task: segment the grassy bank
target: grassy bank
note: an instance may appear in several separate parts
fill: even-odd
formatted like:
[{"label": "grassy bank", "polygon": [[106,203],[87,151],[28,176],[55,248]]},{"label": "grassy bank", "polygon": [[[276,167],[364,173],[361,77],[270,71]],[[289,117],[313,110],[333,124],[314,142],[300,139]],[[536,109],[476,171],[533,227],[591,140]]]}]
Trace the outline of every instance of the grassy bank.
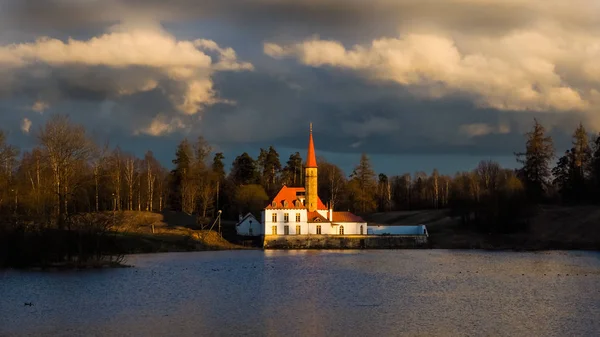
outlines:
[{"label": "grassy bank", "polygon": [[[127,211],[116,214],[119,218],[113,230],[118,233],[118,242],[123,254],[138,253],[167,252],[194,251],[219,250],[245,249],[245,247],[233,244],[225,239],[216,232],[217,227],[212,230],[204,229],[197,225],[194,217],[184,213],[170,212],[158,213]],[[230,229],[230,222],[222,222],[222,228]]]},{"label": "grassy bank", "polygon": [[[47,269],[79,269],[117,267],[124,266],[124,255],[136,253],[171,252],[244,249],[248,248],[230,243],[214,230],[203,229],[197,225],[194,217],[179,213],[123,212],[71,214],[61,226],[19,218],[3,219],[0,223],[0,267]],[[225,222],[223,227],[229,231],[235,227]]]},{"label": "grassy bank", "polygon": [[413,225],[426,224],[430,235],[429,244],[430,248],[445,249],[477,249],[500,250],[600,250],[600,207],[592,206],[563,207],[559,206],[540,206],[536,216],[530,221],[528,230],[521,233],[509,234],[497,234],[483,233],[463,226],[459,218],[451,217],[448,210],[432,210],[397,212],[375,213],[364,217],[371,225]]}]

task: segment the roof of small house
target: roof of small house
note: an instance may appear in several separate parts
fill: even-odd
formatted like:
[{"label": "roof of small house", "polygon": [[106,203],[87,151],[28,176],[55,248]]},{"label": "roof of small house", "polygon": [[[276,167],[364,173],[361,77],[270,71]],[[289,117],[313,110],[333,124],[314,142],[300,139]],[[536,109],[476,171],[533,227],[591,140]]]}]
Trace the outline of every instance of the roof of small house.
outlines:
[{"label": "roof of small house", "polygon": [[312,211],[314,212],[307,212],[307,216],[308,220],[307,222],[312,223],[320,222],[324,222],[328,223],[329,222],[326,218],[316,211]]},{"label": "roof of small house", "polygon": [[241,220],[237,221],[239,222],[235,225],[238,226],[242,223],[247,219],[250,217],[251,217],[259,223],[260,223],[254,216],[250,211],[249,213],[247,213]]},{"label": "roof of small house", "polygon": [[365,222],[361,217],[350,212],[335,212],[335,210],[332,214],[332,222]]},{"label": "roof of small house", "polygon": [[[273,199],[266,207],[268,209],[304,209],[306,208],[302,203],[297,196],[298,192],[305,192],[305,187],[288,187],[284,185],[278,193]],[[326,210],[327,208],[319,197],[317,200],[317,209]],[[299,201],[296,204],[295,201]],[[272,203],[275,202],[275,205]],[[287,205],[284,203],[287,202]]]}]

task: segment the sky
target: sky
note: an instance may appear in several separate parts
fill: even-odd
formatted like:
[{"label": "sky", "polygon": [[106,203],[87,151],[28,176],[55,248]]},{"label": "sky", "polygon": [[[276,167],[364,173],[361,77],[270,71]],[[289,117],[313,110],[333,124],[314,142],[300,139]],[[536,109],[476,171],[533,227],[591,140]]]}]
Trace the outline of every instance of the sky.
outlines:
[{"label": "sky", "polygon": [[283,162],[295,151],[306,153],[309,123],[313,123],[316,152],[350,173],[363,152],[369,155],[377,172],[392,174],[438,169],[445,174],[473,168],[480,160],[495,160],[507,167],[517,167],[513,153],[524,150],[525,134],[536,118],[546,127],[560,153],[567,149],[574,129],[581,121],[591,134],[600,131],[600,20],[600,2],[595,0],[250,0],[0,0],[0,125],[11,142],[25,151],[35,145],[37,131],[52,114],[68,114],[73,121],[84,125],[92,136],[140,156],[149,149],[167,166],[179,141],[203,136],[230,162],[245,150],[255,157],[261,147],[275,146]]}]

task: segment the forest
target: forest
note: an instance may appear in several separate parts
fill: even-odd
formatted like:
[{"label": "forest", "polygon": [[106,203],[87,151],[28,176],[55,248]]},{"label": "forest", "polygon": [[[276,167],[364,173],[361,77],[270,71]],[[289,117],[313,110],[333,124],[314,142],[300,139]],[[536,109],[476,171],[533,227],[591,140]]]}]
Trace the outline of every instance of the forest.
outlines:
[{"label": "forest", "polygon": [[[275,148],[260,149],[257,159],[245,152],[233,158],[229,172],[225,170],[226,154],[214,151],[203,137],[182,140],[174,150],[171,168],[163,166],[149,149],[142,158],[126,152],[117,145],[93,140],[84,127],[72,122],[66,115],[54,115],[35,134],[37,146],[29,151],[20,151],[18,147],[7,143],[5,134],[0,132],[0,244],[4,243],[4,256],[10,255],[16,237],[43,232],[81,234],[85,229],[92,238],[99,233],[109,238],[112,218],[104,215],[125,210],[155,212],[168,210],[196,215],[199,225],[207,225],[213,220],[218,210],[222,210],[224,219],[236,219],[238,214],[250,211],[258,214],[282,185],[303,186],[303,158],[299,152],[290,154],[283,161]],[[494,161],[483,161],[471,171],[459,172],[451,176],[441,174],[436,170],[388,176],[374,172],[367,154],[362,154],[353,171],[348,174],[324,158],[319,158],[319,197],[336,210],[349,210],[359,214],[403,210],[436,209],[449,208],[467,227],[488,232],[512,232],[526,229],[528,219],[535,215],[536,205],[547,203],[566,204],[596,203],[600,194],[600,135],[590,135],[581,124],[573,133],[572,147],[557,158],[553,142],[539,122],[535,119],[530,131],[525,135],[523,152],[514,153],[521,167],[507,170]],[[79,242],[73,250],[83,251]],[[86,214],[104,214],[96,217],[86,217]]]}]

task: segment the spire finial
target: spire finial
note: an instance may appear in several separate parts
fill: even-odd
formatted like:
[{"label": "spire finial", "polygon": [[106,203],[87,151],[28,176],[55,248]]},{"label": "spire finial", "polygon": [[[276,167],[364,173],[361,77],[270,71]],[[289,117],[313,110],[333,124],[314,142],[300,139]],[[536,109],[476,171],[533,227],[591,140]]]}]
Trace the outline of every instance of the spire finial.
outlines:
[{"label": "spire finial", "polygon": [[312,122],[310,122],[310,132],[312,135]]}]

